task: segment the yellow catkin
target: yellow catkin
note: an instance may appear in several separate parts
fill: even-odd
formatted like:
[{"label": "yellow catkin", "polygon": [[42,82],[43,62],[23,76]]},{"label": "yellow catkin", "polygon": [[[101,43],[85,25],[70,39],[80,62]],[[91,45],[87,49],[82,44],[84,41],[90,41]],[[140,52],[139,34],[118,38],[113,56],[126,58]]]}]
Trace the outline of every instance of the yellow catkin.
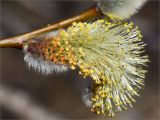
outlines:
[{"label": "yellow catkin", "polygon": [[[148,57],[140,54],[143,53],[145,44],[141,41],[142,37],[141,33],[138,29],[138,27],[134,27],[133,22],[124,22],[118,21],[114,22],[110,22],[105,19],[101,19],[92,23],[78,23],[74,22],[70,27],[65,30],[60,30],[58,35],[45,40],[41,42],[35,46],[38,50],[38,54],[42,56],[45,60],[50,61],[57,64],[66,65],[73,69],[79,68],[79,74],[83,76],[84,78],[91,77],[93,81],[92,90],[92,95],[89,97],[92,103],[91,107],[91,111],[97,113],[98,115],[108,113],[110,117],[113,117],[117,111],[121,111],[127,108],[128,103],[131,107],[134,100],[133,97],[138,96],[138,92],[143,85],[143,81],[145,76],[146,71],[143,66],[145,66],[148,61]],[[115,16],[110,16],[111,17],[117,17]]]}]

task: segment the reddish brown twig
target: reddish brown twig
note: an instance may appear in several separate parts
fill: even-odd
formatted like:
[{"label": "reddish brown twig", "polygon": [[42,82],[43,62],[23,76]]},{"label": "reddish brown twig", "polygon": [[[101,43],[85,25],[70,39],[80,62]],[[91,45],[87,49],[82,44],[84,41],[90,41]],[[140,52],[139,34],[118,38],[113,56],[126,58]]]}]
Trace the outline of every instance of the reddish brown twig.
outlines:
[{"label": "reddish brown twig", "polygon": [[2,39],[0,42],[0,47],[11,47],[22,48],[23,44],[23,43],[40,35],[54,30],[66,27],[70,25],[74,22],[76,22],[83,21],[88,19],[93,18],[100,15],[100,13],[97,9],[95,5],[94,7],[93,7],[82,13],[78,15],[62,21],[55,23],[43,28],[27,33],[24,33],[24,34],[13,37]]}]

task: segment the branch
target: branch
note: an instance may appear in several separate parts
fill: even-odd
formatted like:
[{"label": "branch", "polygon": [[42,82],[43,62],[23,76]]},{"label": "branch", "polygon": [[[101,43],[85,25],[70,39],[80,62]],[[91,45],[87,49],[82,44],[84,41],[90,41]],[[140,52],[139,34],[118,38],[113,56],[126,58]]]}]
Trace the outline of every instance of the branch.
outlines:
[{"label": "branch", "polygon": [[94,7],[93,7],[82,13],[76,16],[70,18],[53,24],[43,28],[27,33],[24,33],[24,34],[9,38],[3,39],[0,41],[0,45],[1,49],[3,47],[9,47],[22,48],[23,44],[23,43],[40,35],[51,31],[66,27],[70,25],[74,22],[84,21],[85,20],[96,17],[101,15],[101,14],[96,7],[95,5]]}]

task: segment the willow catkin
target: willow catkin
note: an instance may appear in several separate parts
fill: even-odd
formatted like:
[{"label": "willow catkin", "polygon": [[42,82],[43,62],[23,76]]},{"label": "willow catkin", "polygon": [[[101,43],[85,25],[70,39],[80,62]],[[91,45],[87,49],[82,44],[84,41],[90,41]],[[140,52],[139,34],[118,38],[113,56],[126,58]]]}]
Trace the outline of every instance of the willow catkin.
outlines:
[{"label": "willow catkin", "polygon": [[[54,36],[44,40],[39,41],[33,44],[29,43],[25,44],[26,50],[25,61],[31,66],[45,74],[52,73],[55,69],[57,72],[66,70],[68,68],[74,69],[79,68],[79,74],[85,78],[90,76],[93,80],[92,89],[86,92],[86,93],[83,97],[83,99],[90,108],[92,112],[99,114],[105,114],[105,112],[109,112],[109,116],[114,116],[114,112],[121,111],[127,108],[128,105],[132,106],[132,102],[135,102],[133,96],[139,96],[139,91],[143,87],[144,83],[145,74],[147,71],[143,68],[149,60],[147,55],[143,55],[145,45],[142,40],[142,36],[138,28],[139,27],[134,27],[132,22],[119,22],[111,23],[104,19],[90,23],[83,22],[75,23],[66,30],[60,30],[57,36]],[[34,60],[29,58],[28,54],[37,57],[39,62],[38,61],[35,66]]]},{"label": "willow catkin", "polygon": [[97,1],[99,9],[100,9],[102,13],[110,17],[114,20],[115,19],[125,19],[129,18],[135,14],[144,4],[147,0],[94,0]]}]

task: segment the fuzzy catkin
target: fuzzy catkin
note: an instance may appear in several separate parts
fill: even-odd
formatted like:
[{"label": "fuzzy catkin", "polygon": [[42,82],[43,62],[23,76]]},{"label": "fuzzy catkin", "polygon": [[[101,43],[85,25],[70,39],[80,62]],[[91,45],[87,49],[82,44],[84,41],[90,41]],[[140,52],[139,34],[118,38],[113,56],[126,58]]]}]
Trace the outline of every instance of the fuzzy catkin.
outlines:
[{"label": "fuzzy catkin", "polygon": [[144,4],[147,0],[94,0],[98,2],[98,6],[102,13],[106,15],[107,15],[113,19],[124,19],[129,18],[136,13],[137,13],[137,12]]},{"label": "fuzzy catkin", "polygon": [[[148,56],[144,54],[144,48],[146,44],[142,41],[142,37],[141,33],[138,28],[134,26],[132,22],[110,22],[105,19],[94,21],[96,22],[91,23],[81,22],[77,23],[73,23],[70,27],[65,30],[60,30],[57,36],[52,36],[48,38],[33,44],[26,44],[25,55],[25,60],[29,66],[33,67],[40,72],[44,74],[48,74],[54,71],[65,71],[67,67],[74,70],[79,67],[79,74],[85,78],[90,76],[93,80],[91,89],[87,89],[84,93],[83,100],[85,101],[86,105],[90,107],[92,112],[99,114],[105,114],[107,111],[111,118],[117,112],[122,110],[127,109],[128,105],[132,106],[132,102],[135,102],[134,96],[139,96],[139,91],[143,88],[144,84],[145,74],[148,71],[144,69],[146,65],[147,67]],[[33,57],[32,55],[36,56],[38,57]]]}]

